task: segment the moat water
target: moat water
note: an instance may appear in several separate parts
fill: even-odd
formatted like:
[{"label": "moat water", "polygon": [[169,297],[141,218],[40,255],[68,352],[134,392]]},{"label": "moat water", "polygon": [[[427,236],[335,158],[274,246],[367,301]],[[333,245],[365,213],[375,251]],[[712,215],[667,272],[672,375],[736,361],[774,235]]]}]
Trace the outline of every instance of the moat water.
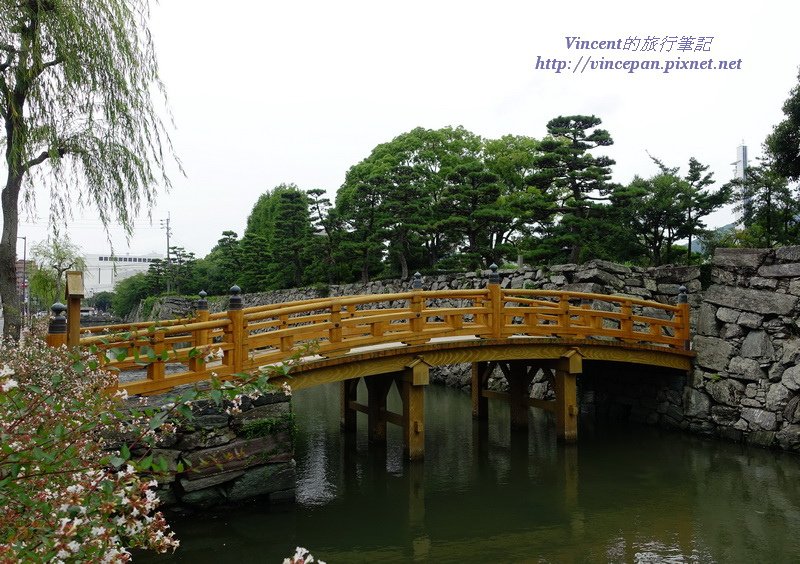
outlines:
[{"label": "moat water", "polygon": [[[510,432],[507,406],[492,400],[488,424],[473,423],[468,394],[431,385],[426,392],[426,456],[424,462],[411,464],[403,461],[400,431],[390,424],[386,448],[367,448],[366,416],[360,415],[357,436],[344,436],[339,429],[338,386],[326,386],[295,393],[294,408],[297,415],[297,504],[255,506],[168,519],[181,540],[181,548],[169,557],[136,556],[138,562],[281,562],[300,544],[329,564],[368,562],[800,562],[800,457],[644,427],[582,424],[579,444],[567,447],[556,445],[552,416],[531,409],[529,432]],[[400,401],[393,388],[389,408],[398,412]]]}]

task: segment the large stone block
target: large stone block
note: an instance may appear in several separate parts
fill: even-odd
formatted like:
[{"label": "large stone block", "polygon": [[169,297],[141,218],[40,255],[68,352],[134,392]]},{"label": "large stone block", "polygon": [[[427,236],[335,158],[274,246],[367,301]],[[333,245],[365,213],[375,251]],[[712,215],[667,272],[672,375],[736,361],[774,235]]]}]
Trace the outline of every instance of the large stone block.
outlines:
[{"label": "large stone block", "polygon": [[784,407],[783,415],[784,419],[790,423],[800,423],[800,395],[795,395],[789,399],[785,408]]},{"label": "large stone block", "polygon": [[746,327],[752,329],[756,329],[762,326],[764,317],[761,315],[749,312],[742,312],[737,321],[741,326]]},{"label": "large stone block", "polygon": [[785,408],[791,395],[789,390],[784,385],[777,383],[770,386],[766,395],[765,406],[768,410],[776,412],[781,411]]},{"label": "large stone block", "polygon": [[718,305],[740,310],[764,314],[786,315],[792,311],[796,305],[798,298],[790,295],[758,290],[739,288],[734,288],[718,285],[713,285],[706,292],[704,297],[705,301]]},{"label": "large stone block", "polygon": [[689,417],[704,418],[708,417],[710,409],[710,401],[708,396],[703,392],[687,386],[684,388],[683,399],[684,414]]},{"label": "large stone block", "polygon": [[740,352],[741,356],[747,358],[761,359],[765,361],[769,361],[773,360],[775,353],[774,348],[768,334],[763,331],[750,331],[744,339]]},{"label": "large stone block", "polygon": [[696,360],[696,364],[710,371],[715,371],[719,372],[724,371],[734,350],[732,345],[721,339],[713,337],[707,337],[700,335],[693,338],[693,348],[697,355]]},{"label": "large stone block", "polygon": [[579,283],[575,283],[569,284],[564,285],[562,289],[569,292],[599,293],[605,293],[603,286],[592,282],[583,282]]},{"label": "large stone block", "polygon": [[650,273],[654,278],[660,282],[670,282],[680,284],[684,284],[689,281],[699,279],[701,275],[699,267],[693,266],[662,266],[651,269]]},{"label": "large stone block", "polygon": [[228,499],[235,502],[251,499],[274,492],[290,490],[295,487],[296,477],[294,461],[283,464],[272,464],[251,468],[227,488],[227,495]]},{"label": "large stone block", "polygon": [[711,408],[711,417],[714,422],[720,425],[731,426],[740,418],[740,409],[730,406],[716,405]]},{"label": "large stone block", "polygon": [[758,381],[767,378],[766,374],[760,366],[759,362],[754,359],[750,359],[737,356],[731,359],[727,369],[730,376],[739,379],[753,381]]},{"label": "large stone block", "polygon": [[776,260],[783,262],[800,262],[800,246],[787,246],[776,249],[775,254]]},{"label": "large stone block", "polygon": [[788,264],[779,264],[767,266],[763,266],[758,269],[759,276],[767,278],[770,277],[774,278],[779,277],[796,277],[800,276],[800,263],[790,263]]},{"label": "large stone block", "polygon": [[259,420],[280,418],[290,413],[290,403],[282,402],[284,403],[274,403],[260,406],[236,415],[232,418],[232,426],[235,428],[240,428],[248,423]]},{"label": "large stone block", "polygon": [[769,249],[754,249],[732,248],[717,248],[711,263],[715,266],[726,267],[744,267],[753,269],[757,269],[763,262],[769,253]]},{"label": "large stone block", "polygon": [[243,470],[229,472],[219,473],[195,480],[191,480],[184,478],[180,479],[180,484],[185,492],[191,492],[215,486],[232,480],[244,474]]},{"label": "large stone block", "polygon": [[786,365],[793,364],[800,364],[800,339],[792,338],[793,339],[786,340],[782,342],[783,348],[782,347],[781,363]]},{"label": "large stone block", "polygon": [[595,267],[605,271],[616,274],[629,275],[633,272],[630,267],[607,261],[598,259],[594,259],[587,262],[584,266]]},{"label": "large stone block", "polygon": [[781,383],[788,389],[792,391],[800,390],[800,365],[796,365],[788,368],[783,372],[781,379]]},{"label": "large stone block", "polygon": [[194,452],[184,457],[188,467],[186,473],[187,479],[196,479],[213,474],[243,469],[260,464],[286,461],[292,459],[291,442],[291,436],[287,431],[275,435],[246,440],[239,440],[223,446]]},{"label": "large stone block", "polygon": [[777,425],[777,418],[775,413],[761,409],[748,407],[746,407],[741,409],[741,417],[749,423],[751,430],[757,430],[771,431],[775,430]]},{"label": "large stone block", "polygon": [[574,282],[596,282],[610,286],[616,289],[620,289],[624,287],[624,282],[618,276],[596,268],[590,268],[585,270],[581,270],[575,273],[574,278]]},{"label": "large stone block", "polygon": [[783,449],[795,451],[800,450],[800,425],[796,424],[792,424],[786,426],[775,434],[775,438],[778,443]]},{"label": "large stone block", "polygon": [[745,386],[740,382],[726,378],[709,381],[706,385],[706,389],[714,400],[719,403],[730,406],[738,406],[744,394]]},{"label": "large stone block", "polygon": [[725,307],[721,307],[717,309],[712,305],[710,303],[704,302],[703,305],[716,310],[716,318],[720,321],[726,323],[736,323],[742,313],[738,310]]}]

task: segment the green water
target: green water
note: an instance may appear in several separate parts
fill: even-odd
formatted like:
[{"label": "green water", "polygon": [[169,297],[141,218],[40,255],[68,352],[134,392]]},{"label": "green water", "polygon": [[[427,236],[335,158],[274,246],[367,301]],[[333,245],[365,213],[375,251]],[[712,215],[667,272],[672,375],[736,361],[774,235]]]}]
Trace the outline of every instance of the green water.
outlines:
[{"label": "green water", "polygon": [[[183,544],[177,553],[169,558],[137,557],[137,561],[228,562],[281,562],[299,544],[329,563],[373,562],[800,562],[800,457],[639,427],[582,426],[579,444],[566,448],[556,445],[551,416],[531,409],[529,433],[510,433],[506,406],[491,402],[489,425],[472,424],[469,396],[457,391],[431,386],[426,393],[426,459],[418,464],[403,463],[400,432],[390,424],[387,448],[367,448],[365,417],[360,415],[358,436],[345,437],[339,432],[338,387],[323,387],[295,393],[294,403],[299,429],[296,447],[298,482],[296,506],[251,507],[170,519]],[[393,389],[389,407],[398,410],[400,401]]]}]

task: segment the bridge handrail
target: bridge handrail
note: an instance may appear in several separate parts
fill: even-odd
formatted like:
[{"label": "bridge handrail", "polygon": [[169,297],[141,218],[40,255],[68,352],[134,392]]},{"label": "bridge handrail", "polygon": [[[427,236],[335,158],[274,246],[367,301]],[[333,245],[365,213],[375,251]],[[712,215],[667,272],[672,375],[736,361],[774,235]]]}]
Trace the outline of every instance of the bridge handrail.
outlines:
[{"label": "bridge handrail", "polygon": [[[213,364],[216,373],[223,377],[287,359],[306,343],[317,343],[317,354],[328,356],[344,355],[356,348],[386,343],[421,344],[433,338],[465,336],[496,339],[524,336],[558,339],[601,339],[663,347],[667,350],[686,350],[689,338],[688,309],[684,293],[678,305],[664,304],[627,295],[545,290],[503,288],[491,281],[485,288],[424,291],[418,289],[402,292],[319,298],[242,308],[238,291],[228,311],[209,314],[204,298],[195,317],[157,322],[144,322],[93,327],[79,339],[79,344],[94,347],[103,364],[108,350],[120,369],[136,369],[140,351],[146,346],[150,358],[145,379],[119,384],[133,393],[151,393],[167,389],[176,384],[208,379]],[[190,366],[187,371],[167,378],[164,368],[166,362],[181,362]],[[597,307],[600,301],[609,305]]]},{"label": "bridge handrail", "polygon": [[575,292],[569,292],[554,290],[512,289],[501,289],[502,293],[507,296],[512,294],[525,295],[532,295],[554,297],[559,297],[565,295],[569,295],[571,299],[578,299],[604,301],[620,303],[627,302],[636,305],[673,312],[677,312],[681,309],[680,305],[665,304],[653,301],[621,294],[606,294]]}]

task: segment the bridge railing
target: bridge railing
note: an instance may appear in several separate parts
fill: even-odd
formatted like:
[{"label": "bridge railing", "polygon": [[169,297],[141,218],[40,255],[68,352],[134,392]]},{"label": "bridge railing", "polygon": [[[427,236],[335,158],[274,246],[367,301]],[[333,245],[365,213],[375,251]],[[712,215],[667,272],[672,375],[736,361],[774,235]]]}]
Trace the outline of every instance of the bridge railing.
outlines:
[{"label": "bridge railing", "polygon": [[[203,292],[195,316],[164,322],[106,326],[87,329],[77,344],[90,347],[103,366],[121,371],[119,387],[134,393],[156,393],[183,384],[207,380],[213,373],[222,378],[285,360],[313,343],[313,354],[325,357],[344,355],[364,347],[418,345],[434,339],[463,338],[498,340],[522,337],[603,340],[681,350],[689,349],[689,309],[684,288],[675,306],[625,296],[557,291],[501,288],[495,268],[485,289],[422,291],[420,276],[416,276],[411,292],[323,298],[243,308],[239,287],[233,286],[228,311],[210,314]],[[50,344],[66,343],[66,321],[54,305],[55,318],[51,324]],[[167,374],[168,365],[177,372]]]}]

